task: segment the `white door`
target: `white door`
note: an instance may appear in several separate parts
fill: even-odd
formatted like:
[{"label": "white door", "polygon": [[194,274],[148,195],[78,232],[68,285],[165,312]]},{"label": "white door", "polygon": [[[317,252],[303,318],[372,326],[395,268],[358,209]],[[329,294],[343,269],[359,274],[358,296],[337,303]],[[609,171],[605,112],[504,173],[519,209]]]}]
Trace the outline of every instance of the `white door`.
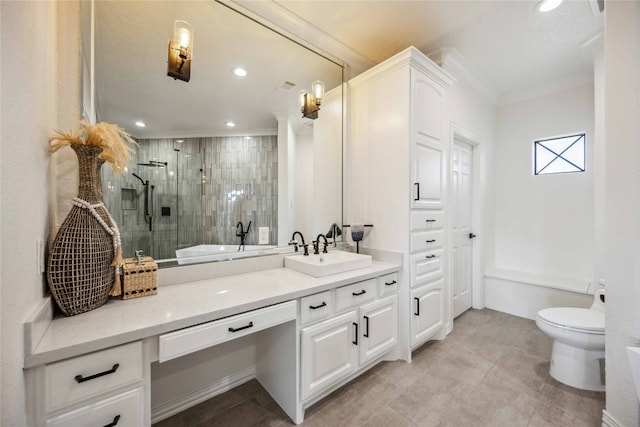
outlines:
[{"label": "white door", "polygon": [[383,354],[394,347],[397,341],[398,333],[398,328],[397,295],[393,295],[385,299],[379,300],[361,307],[360,312],[361,343],[360,348],[360,363],[363,364]]},{"label": "white door", "polygon": [[455,318],[471,307],[472,297],[472,245],[473,231],[471,227],[472,219],[472,164],[473,154],[471,145],[455,140],[452,155],[452,203],[453,261],[453,283],[452,287],[453,307],[453,317]]},{"label": "white door", "polygon": [[342,315],[333,318],[316,325],[302,329],[301,334],[302,355],[301,359],[302,399],[304,400],[324,390],[355,371],[358,365],[358,343],[360,339],[358,329],[358,319],[356,311],[351,311]]}]

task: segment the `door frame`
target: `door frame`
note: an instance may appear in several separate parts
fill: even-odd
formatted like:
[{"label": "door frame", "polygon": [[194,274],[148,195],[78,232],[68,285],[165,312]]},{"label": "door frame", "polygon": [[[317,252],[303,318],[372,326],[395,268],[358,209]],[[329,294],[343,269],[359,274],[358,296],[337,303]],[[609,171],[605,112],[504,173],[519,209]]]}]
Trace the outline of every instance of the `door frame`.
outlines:
[{"label": "door frame", "polygon": [[[450,121],[450,134],[448,150],[447,197],[453,204],[453,191],[452,181],[453,161],[452,154],[454,144],[456,140],[469,144],[473,148],[472,185],[472,224],[473,232],[478,235],[474,240],[472,250],[472,269],[471,276],[472,308],[477,309],[484,308],[484,293],[483,280],[484,270],[483,266],[484,258],[485,232],[483,212],[486,189],[486,179],[482,179],[486,174],[482,167],[481,160],[485,157],[483,141],[475,134],[457,123]],[[446,328],[449,332],[453,326],[453,262],[449,262],[447,267],[448,285],[448,323]],[[448,259],[453,261],[453,233],[452,226],[447,226],[447,241],[452,243],[447,246]],[[453,224],[453,210],[452,205],[447,211],[447,218],[448,224]]]}]

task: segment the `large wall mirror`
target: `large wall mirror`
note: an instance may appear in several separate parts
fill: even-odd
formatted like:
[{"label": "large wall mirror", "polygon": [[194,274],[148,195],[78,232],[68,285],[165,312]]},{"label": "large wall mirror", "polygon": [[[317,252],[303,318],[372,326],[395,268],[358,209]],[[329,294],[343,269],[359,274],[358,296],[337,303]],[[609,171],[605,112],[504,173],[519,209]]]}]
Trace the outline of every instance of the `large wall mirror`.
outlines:
[{"label": "large wall mirror", "polygon": [[[108,167],[102,168],[104,201],[120,227],[124,257],[132,257],[137,249],[159,260],[175,260],[164,265],[222,260],[268,253],[270,248],[287,246],[294,231],[299,230],[309,239],[329,231],[334,223],[342,223],[343,65],[303,46],[240,13],[229,5],[213,1],[95,1],[95,111],[97,120],[118,124],[133,136],[138,143],[129,168],[116,178]],[[189,83],[167,76],[168,46],[177,20],[187,21],[193,28],[194,41]],[[317,119],[302,118],[299,103],[299,90],[311,91],[312,81],[324,81],[325,93]],[[233,73],[238,66],[247,71],[244,78]]]}]

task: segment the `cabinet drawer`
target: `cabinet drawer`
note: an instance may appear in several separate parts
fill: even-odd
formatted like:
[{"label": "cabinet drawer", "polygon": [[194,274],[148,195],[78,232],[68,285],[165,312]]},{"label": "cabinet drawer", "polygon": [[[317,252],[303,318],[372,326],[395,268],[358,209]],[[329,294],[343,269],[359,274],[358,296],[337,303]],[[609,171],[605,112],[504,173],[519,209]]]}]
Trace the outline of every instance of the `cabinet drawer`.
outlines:
[{"label": "cabinet drawer", "polygon": [[140,341],[128,344],[73,358],[50,364],[45,366],[45,405],[47,412],[61,408],[67,405],[79,402],[128,384],[132,384],[142,379],[142,345]]},{"label": "cabinet drawer", "polygon": [[410,242],[410,250],[413,254],[413,252],[425,251],[438,248],[442,248],[444,241],[444,230],[435,230],[433,231],[417,232],[411,233]]},{"label": "cabinet drawer", "polygon": [[277,325],[295,319],[297,310],[296,301],[291,301],[263,308],[174,332],[159,336],[159,362],[163,362],[227,341]]},{"label": "cabinet drawer", "polygon": [[444,228],[444,212],[437,210],[425,210],[423,211],[411,210],[410,229],[412,231],[423,231],[442,229]]},{"label": "cabinet drawer", "polygon": [[143,411],[145,404],[143,397],[143,388],[135,389],[63,414],[47,420],[46,425],[48,427],[102,426],[113,425],[120,427],[135,427],[145,425]]},{"label": "cabinet drawer", "polygon": [[361,304],[372,300],[376,298],[376,279],[371,279],[336,289],[336,312],[338,312]]},{"label": "cabinet drawer", "polygon": [[411,256],[411,287],[421,285],[442,277],[444,268],[443,252],[442,248],[437,250],[424,252],[417,254]]},{"label": "cabinet drawer", "polygon": [[392,294],[397,293],[399,284],[398,281],[398,273],[392,273],[382,276],[378,277],[378,293],[380,297]]},{"label": "cabinet drawer", "polygon": [[332,296],[332,292],[330,291],[320,293],[301,298],[300,302],[301,324],[305,324],[327,318],[331,315],[333,309]]}]

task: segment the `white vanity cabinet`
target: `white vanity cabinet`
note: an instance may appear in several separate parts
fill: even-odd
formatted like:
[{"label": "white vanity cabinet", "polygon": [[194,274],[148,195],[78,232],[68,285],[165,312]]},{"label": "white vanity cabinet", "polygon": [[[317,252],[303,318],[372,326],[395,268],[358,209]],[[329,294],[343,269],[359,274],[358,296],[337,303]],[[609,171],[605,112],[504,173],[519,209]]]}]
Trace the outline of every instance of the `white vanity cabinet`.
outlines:
[{"label": "white vanity cabinet", "polygon": [[[360,246],[368,249],[394,251],[402,254],[405,262],[399,276],[400,358],[411,360],[411,351],[429,339],[444,337],[450,318],[445,302],[448,297],[447,176],[449,149],[449,124],[445,118],[445,93],[455,80],[418,50],[410,47],[349,81],[351,110],[350,143],[346,167],[351,171],[348,189],[348,216],[374,225]],[[420,307],[422,316],[418,320],[414,314],[416,299],[429,295]]]},{"label": "white vanity cabinet", "polygon": [[150,420],[146,402],[148,398],[148,369],[144,363],[142,342],[136,341],[131,343],[45,365],[29,371],[28,375],[29,381],[43,385],[33,389],[33,398],[28,401],[33,426],[76,426],[97,425],[140,426],[149,424]]},{"label": "white vanity cabinet", "polygon": [[[397,283],[397,273],[391,274],[337,288],[331,291],[306,297],[301,305],[302,312],[309,310],[326,310],[334,316],[301,329],[301,400],[306,401],[338,384],[362,368],[379,359],[396,346],[398,337],[398,319],[396,287]],[[303,313],[300,318],[306,318]]]}]

